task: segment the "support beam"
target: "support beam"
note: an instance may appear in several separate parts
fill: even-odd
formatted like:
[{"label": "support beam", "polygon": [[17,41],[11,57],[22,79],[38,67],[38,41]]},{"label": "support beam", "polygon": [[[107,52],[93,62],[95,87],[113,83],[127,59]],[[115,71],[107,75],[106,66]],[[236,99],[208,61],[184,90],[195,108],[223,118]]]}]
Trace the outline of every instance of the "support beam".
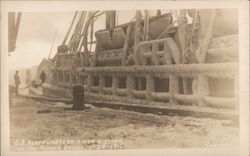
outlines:
[{"label": "support beam", "polygon": [[139,42],[140,44],[141,38],[141,17],[142,19],[141,15],[141,11],[139,10],[137,10],[136,13],[135,29],[134,42],[134,60],[136,65],[140,65],[141,64],[140,61],[140,55],[138,47]]}]

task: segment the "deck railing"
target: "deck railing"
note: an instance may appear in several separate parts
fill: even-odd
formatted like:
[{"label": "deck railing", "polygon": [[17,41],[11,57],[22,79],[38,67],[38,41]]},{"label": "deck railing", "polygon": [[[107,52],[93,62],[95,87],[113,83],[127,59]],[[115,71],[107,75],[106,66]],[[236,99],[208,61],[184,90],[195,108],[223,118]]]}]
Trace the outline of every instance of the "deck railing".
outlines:
[{"label": "deck railing", "polygon": [[[140,66],[118,67],[101,67],[97,68],[93,67],[85,68],[85,77],[87,74],[87,85],[84,86],[89,96],[94,96],[94,94],[99,94],[107,100],[111,100],[115,98],[116,100],[126,102],[124,98],[135,99],[139,100],[143,104],[150,104],[156,101],[163,102],[193,104],[197,105],[217,107],[234,108],[236,107],[237,100],[238,78],[237,74],[238,68],[238,63],[219,63],[217,64],[198,64],[176,65],[150,66]],[[214,79],[224,79],[233,81],[234,85],[234,96],[230,97],[214,97],[210,95],[211,90],[209,86],[209,82],[211,78]],[[192,94],[187,95],[182,93],[180,89],[181,82],[181,78],[190,78],[192,81]],[[167,81],[168,86],[166,86],[165,91],[156,91],[155,82],[159,79]],[[112,77],[112,87],[105,87],[105,77]],[[126,78],[126,88],[119,88],[119,78]],[[138,78],[146,80],[141,86],[147,86],[142,89],[138,87]],[[92,77],[99,77],[99,82],[98,86],[94,86],[93,82],[94,78]],[[107,95],[112,95],[115,97],[105,96]],[[133,100],[129,100],[131,101],[133,104]]]},{"label": "deck railing", "polygon": [[[135,60],[135,62],[140,63],[132,66],[117,66],[95,67],[85,67],[83,71],[74,72],[66,66],[64,66],[57,68],[56,85],[61,87],[65,86],[69,89],[73,84],[77,83],[83,85],[87,96],[97,99],[102,99],[110,101],[118,101],[127,103],[153,105],[156,103],[160,103],[164,105],[170,104],[189,105],[195,105],[199,107],[210,107],[238,109],[238,65],[237,61],[232,62],[220,63],[188,64],[180,64],[181,60],[178,50],[171,42],[174,41],[170,38],[151,41],[142,42],[138,45]],[[227,44],[223,51],[231,50],[230,53],[236,53],[238,48],[235,45],[231,47]],[[183,79],[188,80],[190,92],[184,94]],[[230,41],[227,36],[228,42],[223,41],[222,44],[227,43]],[[218,45],[218,40],[214,44]],[[211,47],[210,51],[215,48]],[[220,46],[218,50],[222,50]],[[145,60],[149,59],[149,63]],[[208,54],[212,56],[209,52]]]}]

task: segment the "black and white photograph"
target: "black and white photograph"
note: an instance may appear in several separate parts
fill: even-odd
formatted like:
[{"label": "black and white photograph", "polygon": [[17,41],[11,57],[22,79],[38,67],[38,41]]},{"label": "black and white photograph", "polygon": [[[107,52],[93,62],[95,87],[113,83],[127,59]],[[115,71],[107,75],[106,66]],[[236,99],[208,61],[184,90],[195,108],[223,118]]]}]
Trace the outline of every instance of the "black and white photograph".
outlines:
[{"label": "black and white photograph", "polygon": [[[53,11],[54,10],[14,9],[5,9],[4,16],[1,22],[8,20],[4,25],[7,31],[3,33],[1,28],[1,74],[1,101],[2,121],[6,122],[1,139],[2,144],[7,143],[2,148],[6,153],[20,155],[24,152],[38,153],[47,152],[73,152],[96,151],[101,153],[106,151],[149,150],[158,150],[185,149],[210,149],[214,150],[229,149],[224,155],[239,154],[244,139],[249,139],[245,132],[249,125],[245,124],[249,117],[244,110],[249,110],[249,93],[244,87],[244,83],[249,86],[248,77],[249,68],[248,64],[249,50],[246,45],[249,44],[242,32],[248,33],[248,27],[241,24],[245,12],[238,6],[228,8],[224,0],[225,7],[206,7],[204,3],[199,7],[162,7],[145,7],[131,8],[115,4],[120,7],[87,7]],[[108,1],[105,6],[113,3]],[[38,7],[35,2],[33,6]]]}]

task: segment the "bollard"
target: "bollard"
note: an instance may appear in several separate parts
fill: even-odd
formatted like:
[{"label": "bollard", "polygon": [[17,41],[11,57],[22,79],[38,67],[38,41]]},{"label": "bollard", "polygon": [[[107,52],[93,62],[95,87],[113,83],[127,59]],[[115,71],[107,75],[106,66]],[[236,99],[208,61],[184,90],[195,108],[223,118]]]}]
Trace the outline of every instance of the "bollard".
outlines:
[{"label": "bollard", "polygon": [[84,90],[83,86],[79,85],[74,85],[73,88],[73,105],[72,109],[75,110],[83,110],[85,108],[84,103]]}]

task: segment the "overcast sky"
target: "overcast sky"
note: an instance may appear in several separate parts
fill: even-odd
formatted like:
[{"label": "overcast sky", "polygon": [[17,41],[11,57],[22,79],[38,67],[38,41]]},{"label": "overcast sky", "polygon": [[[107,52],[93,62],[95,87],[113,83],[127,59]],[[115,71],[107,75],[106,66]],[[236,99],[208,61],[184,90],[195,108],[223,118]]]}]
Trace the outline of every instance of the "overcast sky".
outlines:
[{"label": "overcast sky", "polygon": [[[48,57],[53,40],[55,35],[55,39],[51,55],[53,57],[56,52],[57,46],[61,44],[72,20],[75,12],[24,12],[23,11],[16,44],[16,50],[9,55],[8,60],[10,69],[11,68],[30,67],[39,64],[44,57]],[[128,21],[132,19],[135,11],[123,11],[119,13],[119,23]],[[103,29],[105,24],[104,22],[105,20],[104,16],[103,16],[95,22],[95,30]]]},{"label": "overcast sky", "polygon": [[[72,19],[75,12],[67,12],[57,13],[59,12],[52,13],[46,12],[40,13],[36,13],[24,12],[23,11],[16,44],[16,50],[10,54],[8,63],[9,61],[10,68],[23,67],[27,67],[35,65],[40,63],[43,57],[48,57],[54,36],[55,36],[54,46],[52,51],[53,55],[56,51],[56,48],[62,41]],[[55,35],[56,32],[56,37]]]}]

